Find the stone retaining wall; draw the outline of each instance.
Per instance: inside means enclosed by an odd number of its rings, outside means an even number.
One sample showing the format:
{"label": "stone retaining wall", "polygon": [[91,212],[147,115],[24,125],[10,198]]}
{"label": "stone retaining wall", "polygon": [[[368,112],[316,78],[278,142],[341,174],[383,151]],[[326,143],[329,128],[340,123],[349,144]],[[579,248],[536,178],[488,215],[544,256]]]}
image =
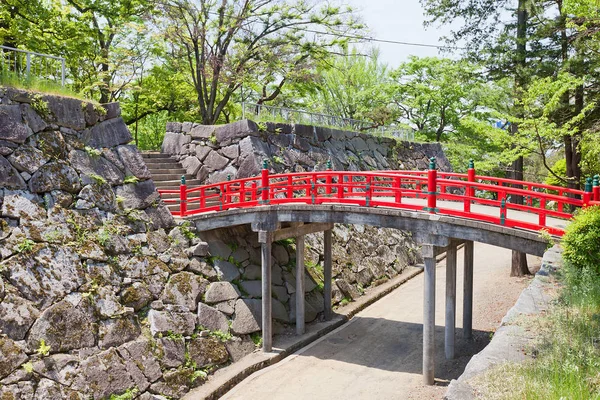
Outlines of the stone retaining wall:
{"label": "stone retaining wall", "polygon": [[396,169],[428,169],[429,157],[436,157],[441,171],[450,171],[451,167],[439,143],[414,143],[360,133],[340,131],[335,129],[302,125],[263,123],[258,124],[250,120],[244,120],[221,126],[208,126],[191,123],[167,123],[165,136],[162,146],[162,152],[170,154],[182,163],[188,174],[195,176],[202,181],[211,183],[226,180],[228,175],[234,178],[244,178],[258,175],[262,167],[263,160],[267,160],[271,171],[275,173],[290,172],[299,172],[326,169],[327,161],[331,159],[333,170],[349,170],[358,171]]}

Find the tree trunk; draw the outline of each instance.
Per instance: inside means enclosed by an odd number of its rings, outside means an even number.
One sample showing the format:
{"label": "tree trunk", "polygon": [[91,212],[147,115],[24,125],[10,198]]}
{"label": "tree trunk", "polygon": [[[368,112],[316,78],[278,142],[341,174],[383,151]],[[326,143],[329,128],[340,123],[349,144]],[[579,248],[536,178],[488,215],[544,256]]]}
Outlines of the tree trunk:
{"label": "tree trunk", "polygon": [[512,264],[510,277],[521,277],[525,275],[529,275],[531,274],[528,268],[526,254],[522,252],[514,251],[513,249],[512,254]]}
{"label": "tree trunk", "polygon": [[[519,0],[517,15],[518,20],[517,25],[516,78],[517,97],[521,97],[525,88],[526,84],[525,70],[527,61],[526,47],[527,37],[527,23],[528,15],[526,7],[527,0]],[[512,255],[511,276],[522,276],[530,274],[527,264],[526,254],[513,250]],[[524,163],[523,156],[519,156],[512,164],[512,179],[523,181]],[[519,204],[523,204],[523,196],[511,196],[510,203]],[[513,135],[518,132],[518,125],[514,124],[512,128]],[[518,117],[523,117],[523,111],[517,110]],[[522,185],[513,185],[513,187],[522,188]]]}

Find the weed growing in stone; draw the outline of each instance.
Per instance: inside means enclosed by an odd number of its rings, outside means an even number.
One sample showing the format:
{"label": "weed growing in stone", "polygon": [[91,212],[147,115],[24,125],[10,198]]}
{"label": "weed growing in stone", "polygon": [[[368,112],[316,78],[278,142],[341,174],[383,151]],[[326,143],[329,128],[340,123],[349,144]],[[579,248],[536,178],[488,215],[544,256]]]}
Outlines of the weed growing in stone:
{"label": "weed growing in stone", "polygon": [[250,335],[250,336],[256,347],[261,347],[262,345],[262,340],[263,342],[262,336],[260,332],[255,332]]}
{"label": "weed growing in stone", "polygon": [[31,361],[28,362],[23,364],[22,363],[22,368],[28,373],[32,373],[33,371],[33,365]]}
{"label": "weed growing in stone", "polygon": [[228,332],[226,333],[219,330],[215,331],[211,331],[209,335],[218,339],[222,342],[226,342],[232,339],[232,334]]}
{"label": "weed growing in stone", "polygon": [[139,389],[136,387],[127,390],[123,393],[119,395],[112,394],[109,398],[109,400],[132,400],[137,397],[138,392],[139,394]]}
{"label": "weed growing in stone", "polygon": [[50,113],[50,108],[49,110],[48,102],[44,100],[41,94],[36,94],[32,97],[31,104],[31,108],[35,110],[40,116],[44,117],[48,117]]}
{"label": "weed growing in stone", "polygon": [[102,154],[101,150],[93,148],[89,146],[85,146],[84,149],[87,154],[91,157],[98,157]]}
{"label": "weed growing in stone", "polygon": [[191,230],[191,223],[188,221],[184,221],[186,222],[181,223],[179,227],[180,230],[183,235],[190,240],[196,238],[196,234]]}
{"label": "weed growing in stone", "polygon": [[89,175],[90,180],[91,179],[97,184],[102,185],[100,184],[105,184],[107,183],[106,179],[99,175],[93,173]]}
{"label": "weed growing in stone", "polygon": [[125,177],[123,182],[126,184],[131,184],[138,183],[139,181],[139,179],[135,176],[130,175]]}
{"label": "weed growing in stone", "polygon": [[51,348],[51,346],[47,345],[46,344],[44,339],[41,339],[38,348],[36,349],[36,353],[39,355],[44,356],[48,356],[50,352]]}
{"label": "weed growing in stone", "polygon": [[29,239],[25,239],[18,243],[16,247],[16,251],[19,253],[23,253],[30,252],[33,248],[35,244],[35,242]]}

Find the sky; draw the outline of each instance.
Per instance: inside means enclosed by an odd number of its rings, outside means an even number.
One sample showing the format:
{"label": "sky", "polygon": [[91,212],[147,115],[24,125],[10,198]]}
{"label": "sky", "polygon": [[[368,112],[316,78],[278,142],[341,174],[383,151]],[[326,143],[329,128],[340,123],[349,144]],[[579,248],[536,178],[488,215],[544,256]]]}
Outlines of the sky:
{"label": "sky", "polygon": [[[351,5],[362,18],[372,32],[370,36],[379,39],[430,44],[445,44],[438,39],[451,31],[448,27],[438,28],[434,27],[424,28],[423,23],[425,19],[422,7],[419,0],[345,0],[345,3]],[[410,55],[421,56],[441,56],[436,48],[417,47],[394,44],[376,43],[380,50],[380,59],[394,69],[402,62],[407,61]]]}

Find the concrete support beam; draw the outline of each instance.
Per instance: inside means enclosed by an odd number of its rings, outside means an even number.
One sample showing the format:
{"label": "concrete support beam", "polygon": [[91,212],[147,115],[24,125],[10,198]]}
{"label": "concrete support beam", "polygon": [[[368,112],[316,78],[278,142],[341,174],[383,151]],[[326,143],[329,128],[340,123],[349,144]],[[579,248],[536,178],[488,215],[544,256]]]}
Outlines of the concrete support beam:
{"label": "concrete support beam", "polygon": [[296,294],[295,292],[296,300],[296,333],[301,336],[305,331],[305,265],[304,260],[305,236],[298,236],[296,239]]}
{"label": "concrete support beam", "polygon": [[326,320],[331,320],[332,316],[332,230],[330,229],[325,231],[324,232],[324,316]]}
{"label": "concrete support beam", "polygon": [[429,385],[434,385],[435,349],[435,295],[436,271],[435,246],[425,244],[421,247],[425,265],[424,278],[423,321],[423,376],[424,384]]}
{"label": "concrete support beam", "polygon": [[260,231],[258,236],[261,244],[261,260],[262,282],[262,324],[263,346],[263,352],[270,352],[272,349],[272,319],[271,280],[272,282],[271,254],[273,233],[269,231]]}
{"label": "concrete support beam", "polygon": [[446,293],[445,334],[445,355],[447,359],[455,359],[455,336],[456,314],[456,271],[457,249],[453,244],[447,249],[446,266]]}
{"label": "concrete support beam", "polygon": [[472,337],[473,300],[473,274],[474,252],[474,243],[471,241],[466,241],[464,248],[464,274],[463,297],[463,334],[465,339],[471,339]]}
{"label": "concrete support beam", "polygon": [[303,236],[308,234],[321,232],[327,230],[333,229],[333,223],[311,223],[309,224],[303,224],[295,226],[280,229],[274,233],[274,241],[282,240],[290,238],[295,237]]}

